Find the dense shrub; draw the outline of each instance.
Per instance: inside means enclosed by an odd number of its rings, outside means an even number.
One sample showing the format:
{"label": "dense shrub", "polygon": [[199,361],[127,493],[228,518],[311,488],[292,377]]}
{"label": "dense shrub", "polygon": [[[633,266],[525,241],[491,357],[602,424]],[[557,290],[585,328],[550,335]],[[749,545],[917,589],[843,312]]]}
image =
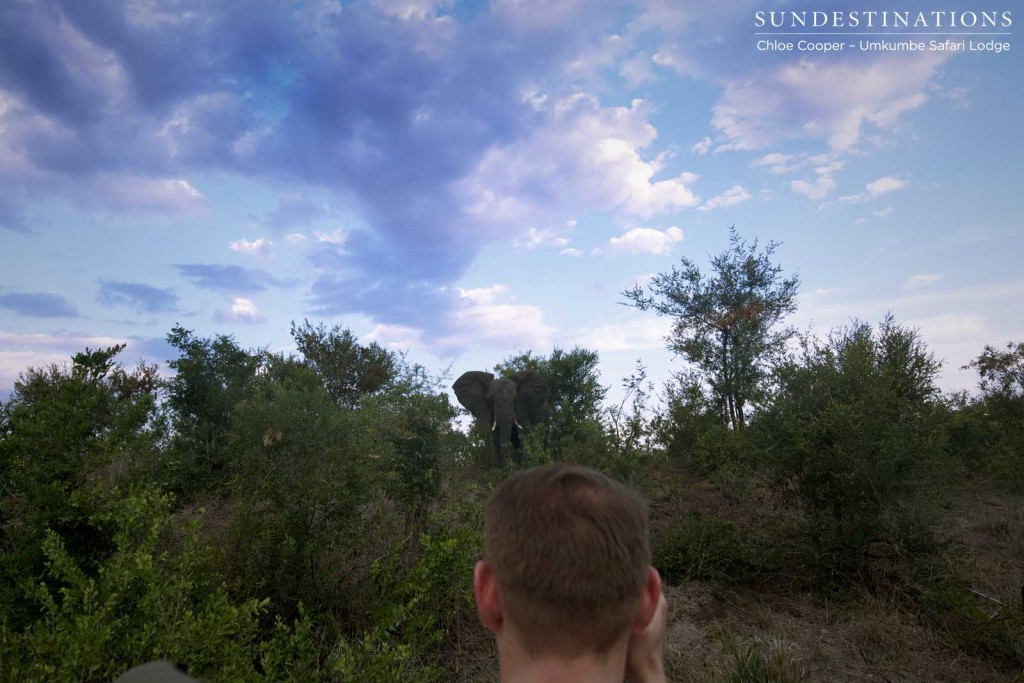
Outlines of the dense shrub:
{"label": "dense shrub", "polygon": [[981,395],[971,402],[963,398],[959,403],[951,435],[956,440],[957,450],[974,472],[991,476],[1003,487],[1019,492],[1024,492],[1024,343],[1010,343],[1003,352],[989,346],[968,366],[977,370],[980,378]]}
{"label": "dense shrub", "polygon": [[758,420],[759,436],[780,489],[806,515],[805,537],[816,565],[833,578],[843,580],[863,564],[871,546],[888,545],[891,553],[928,544],[931,521],[950,468],[944,453],[943,414],[935,381],[940,366],[914,331],[902,328],[887,316],[876,332],[864,322],[834,332],[826,343],[806,342],[802,358],[779,370],[781,385],[776,401]]}
{"label": "dense shrub", "polygon": [[721,418],[721,411],[697,375],[680,373],[665,385],[665,406],[663,418],[655,424],[658,440],[664,445],[667,455],[672,459],[695,471],[710,473],[726,462],[735,460],[736,451],[731,446],[731,431]]}
{"label": "dense shrub", "polygon": [[118,479],[115,469],[130,470],[131,461],[152,452],[159,436],[150,429],[156,402],[156,368],[142,365],[128,372],[113,361],[124,345],[75,354],[71,364],[28,370],[20,375],[10,399],[1,409],[3,429],[0,433],[0,611],[12,616],[24,612],[18,597],[22,579],[42,574],[44,558],[41,546],[48,529],[57,534],[66,552],[76,561],[92,567],[111,550],[111,537],[89,520],[94,511],[92,489],[111,485]]}
{"label": "dense shrub", "polygon": [[[316,663],[310,648],[297,647],[296,632],[280,625],[269,635],[260,633],[259,618],[266,610],[267,601],[230,599],[211,563],[209,551],[200,543],[197,524],[187,525],[184,539],[176,539],[169,498],[151,491],[138,489],[122,497],[115,492],[100,504],[92,522],[111,531],[116,549],[94,571],[71,556],[59,534],[49,531],[43,544],[47,567],[46,578],[35,585],[28,599],[41,616],[25,629],[16,629],[6,622],[0,624],[0,661],[4,662],[4,681],[109,680],[132,667],[150,660],[165,659],[186,664],[194,675],[220,681],[260,680],[257,664],[265,654],[272,669],[283,672],[296,664],[294,654],[302,651]],[[179,546],[174,552],[164,549],[170,545]]]}
{"label": "dense shrub", "polygon": [[167,383],[167,403],[172,431],[172,440],[155,464],[155,477],[166,489],[176,493],[179,502],[186,502],[223,485],[229,477],[228,432],[235,406],[247,396],[266,360],[266,353],[242,349],[230,335],[220,335],[210,338],[201,338],[177,325],[167,336],[167,342],[181,353],[167,364],[176,372]]}
{"label": "dense shrub", "polygon": [[[453,663],[445,660],[445,654],[459,647],[458,639],[476,619],[471,587],[474,562],[483,552],[482,525],[467,526],[455,524],[447,525],[434,534],[424,534],[419,539],[415,561],[403,567],[401,548],[397,547],[388,558],[375,564],[372,572],[380,602],[374,614],[374,625],[362,642],[362,649],[352,653],[365,681],[411,680],[409,671],[415,671],[415,680],[447,680],[445,673]],[[382,668],[379,660],[382,649],[389,654],[390,661]],[[414,664],[408,671],[402,670]]]}
{"label": "dense shrub", "polygon": [[742,528],[731,522],[691,511],[671,528],[655,537],[652,542],[653,563],[668,583],[679,584],[689,579],[702,579],[725,583],[732,583],[748,577],[754,568],[754,548],[749,537]]}
{"label": "dense shrub", "polygon": [[339,556],[348,555],[363,530],[359,525],[359,508],[370,497],[374,462],[381,458],[386,442],[369,440],[373,433],[353,423],[358,417],[336,404],[310,368],[292,359],[275,357],[254,384],[250,396],[234,407],[228,438],[232,477],[230,489],[234,503],[234,516],[230,531],[229,564],[235,587],[246,595],[273,596],[277,607],[291,614],[299,602],[321,606],[329,603],[344,565],[339,566]]}

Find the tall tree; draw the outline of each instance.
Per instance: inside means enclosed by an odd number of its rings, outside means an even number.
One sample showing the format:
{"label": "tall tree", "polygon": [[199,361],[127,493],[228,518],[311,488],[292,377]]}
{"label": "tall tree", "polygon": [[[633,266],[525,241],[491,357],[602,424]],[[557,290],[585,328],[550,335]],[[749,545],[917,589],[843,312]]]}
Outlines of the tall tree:
{"label": "tall tree", "polygon": [[679,268],[673,267],[670,272],[656,275],[648,284],[646,293],[639,284],[623,293],[627,300],[626,304],[644,311],[649,310],[673,318],[672,334],[667,340],[669,349],[697,366],[719,404],[724,422],[735,430],[745,427],[745,410],[751,402],[757,400],[764,386],[771,361],[784,352],[786,342],[795,334],[795,329],[779,326],[784,317],[796,310],[797,275],[783,278],[781,267],[773,264],[770,258],[779,244],[771,241],[759,252],[757,239],[750,243],[741,239],[733,226],[730,230],[730,248],[712,258],[710,273],[705,275],[694,261],[683,256]]}
{"label": "tall tree", "polygon": [[167,405],[171,412],[174,435],[174,450],[179,454],[171,459],[177,482],[173,488],[180,488],[182,493],[205,490],[219,485],[226,475],[227,459],[225,438],[231,423],[231,412],[238,403],[249,394],[260,369],[266,362],[266,353],[262,351],[248,351],[241,348],[230,335],[221,335],[211,338],[200,338],[179,325],[174,327],[167,337],[168,344],[180,351],[180,357],[167,362],[176,375],[167,382],[168,394]]}
{"label": "tall tree", "polygon": [[1006,344],[1007,351],[1002,352],[987,344],[983,352],[963,369],[970,367],[977,370],[980,376],[980,388],[985,398],[997,397],[1009,400],[1024,398],[1024,342]]}
{"label": "tall tree", "polygon": [[396,354],[374,342],[362,346],[350,330],[335,326],[329,329],[322,323],[314,326],[306,319],[301,326],[292,322],[291,334],[307,364],[312,367],[330,396],[342,406],[353,407],[358,405],[362,397],[373,394],[387,387],[399,374],[399,358]]}
{"label": "tall tree", "polygon": [[132,370],[125,370],[113,359],[126,347],[122,344],[74,354],[70,363],[27,369],[18,376],[9,401],[0,406],[0,614],[16,620],[26,616],[22,581],[34,582],[44,567],[43,539],[50,533],[58,535],[70,555],[90,566],[110,549],[110,537],[93,518],[99,497],[91,492],[119,482],[124,467],[109,467],[113,463],[127,465],[155,449],[156,435],[151,429],[157,401],[157,367],[140,364]]}
{"label": "tall tree", "polygon": [[587,423],[597,423],[600,419],[603,403],[607,390],[600,382],[598,368],[599,358],[597,352],[577,346],[567,352],[556,346],[548,357],[532,355],[530,351],[513,356],[495,366],[495,372],[503,376],[522,370],[535,370],[545,377],[550,393],[549,403],[551,413],[548,425],[549,441],[554,444],[578,431]]}

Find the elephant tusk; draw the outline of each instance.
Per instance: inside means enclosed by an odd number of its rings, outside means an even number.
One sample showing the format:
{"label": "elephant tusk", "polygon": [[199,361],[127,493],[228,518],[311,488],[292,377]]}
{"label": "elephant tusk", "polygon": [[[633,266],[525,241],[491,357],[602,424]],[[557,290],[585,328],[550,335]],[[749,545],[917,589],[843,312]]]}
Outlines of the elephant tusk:
{"label": "elephant tusk", "polygon": [[514,424],[517,428],[518,429],[522,430],[524,428],[517,422],[519,421],[514,421]]}
{"label": "elephant tusk", "polygon": [[492,425],[491,430],[492,432],[496,430],[497,424],[496,420],[492,422]]}

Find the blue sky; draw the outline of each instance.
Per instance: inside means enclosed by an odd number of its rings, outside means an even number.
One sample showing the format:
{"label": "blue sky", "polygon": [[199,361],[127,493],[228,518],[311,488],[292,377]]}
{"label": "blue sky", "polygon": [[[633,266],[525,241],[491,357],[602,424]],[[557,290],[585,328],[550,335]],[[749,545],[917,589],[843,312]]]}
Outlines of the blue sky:
{"label": "blue sky", "polygon": [[[916,326],[944,365],[943,388],[972,388],[976,379],[961,367],[988,345],[1024,339],[1020,164],[1024,160],[1022,66],[1011,3],[992,4],[999,26],[965,27],[973,3],[675,2],[384,0],[369,1],[199,0],[6,0],[0,11],[0,397],[24,367],[62,361],[82,348],[128,342],[124,361],[168,359],[164,337],[176,322],[202,336],[230,332],[244,345],[290,351],[289,322],[307,319],[346,326],[361,338],[401,349],[432,371],[487,369],[514,352],[580,345],[600,352],[603,383],[616,386],[640,358],[659,383],[682,364],[663,349],[669,321],[622,306],[622,291],[688,256],[702,264],[726,247],[731,224],[744,238],[780,241],[775,259],[802,280],[796,326],[822,334],[855,318],[877,323],[890,310],[901,324]],[[872,9],[930,14],[905,37],[879,28],[871,40],[944,40],[1010,43],[1009,51],[860,51],[849,16]],[[840,12],[848,25],[772,40],[840,41],[842,51],[757,50],[757,12],[780,12],[792,32],[792,12]]]}

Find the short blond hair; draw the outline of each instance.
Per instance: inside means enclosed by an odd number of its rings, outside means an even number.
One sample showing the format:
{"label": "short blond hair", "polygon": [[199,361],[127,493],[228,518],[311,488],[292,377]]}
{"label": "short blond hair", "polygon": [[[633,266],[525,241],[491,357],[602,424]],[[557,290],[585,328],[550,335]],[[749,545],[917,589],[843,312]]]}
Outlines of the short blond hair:
{"label": "short blond hair", "polygon": [[601,473],[579,466],[554,463],[518,472],[501,483],[490,496],[485,507],[485,559],[493,571],[502,596],[502,605],[530,656],[549,655],[572,657],[587,653],[605,653],[628,631],[637,611],[651,562],[646,503],[640,495]]}

